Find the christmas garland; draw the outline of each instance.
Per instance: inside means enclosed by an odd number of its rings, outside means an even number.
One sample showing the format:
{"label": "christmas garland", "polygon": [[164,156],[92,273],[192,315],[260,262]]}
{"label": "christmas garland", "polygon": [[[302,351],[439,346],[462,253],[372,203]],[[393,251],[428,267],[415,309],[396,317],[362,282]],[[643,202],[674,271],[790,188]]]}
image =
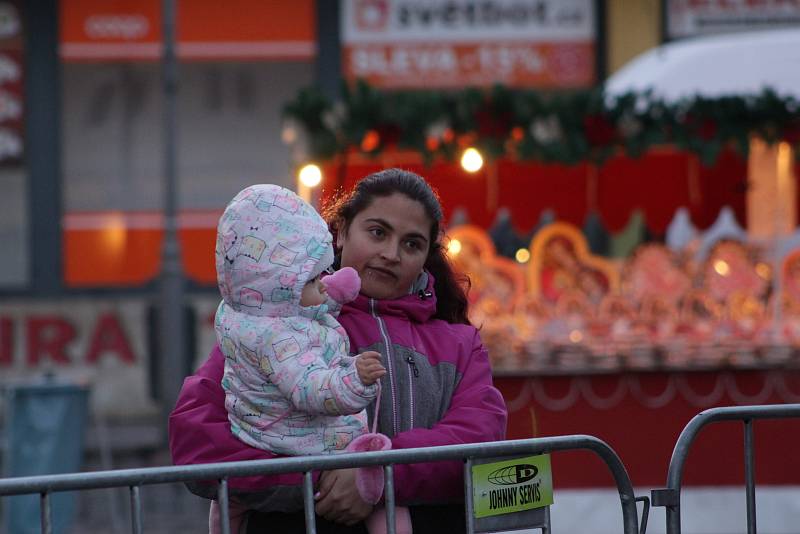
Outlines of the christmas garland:
{"label": "christmas garland", "polygon": [[705,164],[712,164],[722,149],[730,144],[746,156],[751,135],[771,143],[785,141],[800,149],[800,102],[765,89],[761,94],[712,98],[698,97],[668,104],[649,93],[632,93],[614,97],[606,95],[599,89],[556,94],[497,86],[487,89],[471,88],[456,92],[412,91],[382,91],[360,81],[342,87],[341,100],[333,102],[314,87],[301,90],[296,97],[285,105],[283,138],[292,148],[295,161],[320,163],[354,151],[369,155],[377,155],[388,149],[410,150],[419,153],[427,163],[438,157],[453,159],[466,147],[473,146],[491,157],[511,157],[519,160],[574,164],[584,161],[601,163],[612,154],[621,152],[636,158],[654,145],[670,144],[697,154]]}

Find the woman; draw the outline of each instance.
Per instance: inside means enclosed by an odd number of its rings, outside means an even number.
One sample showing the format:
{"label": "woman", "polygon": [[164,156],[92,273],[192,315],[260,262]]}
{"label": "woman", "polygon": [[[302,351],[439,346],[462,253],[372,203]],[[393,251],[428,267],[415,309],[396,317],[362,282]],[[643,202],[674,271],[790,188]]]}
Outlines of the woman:
{"label": "woman", "polygon": [[[383,378],[379,430],[390,437],[395,449],[491,441],[504,439],[507,413],[501,394],[493,387],[489,360],[476,329],[468,323],[466,294],[454,274],[439,242],[442,212],[438,199],[427,183],[416,174],[398,169],[389,169],[367,176],[347,195],[336,201],[324,212],[333,232],[340,266],[356,268],[362,280],[360,296],[341,310],[339,320],[349,335],[353,352],[378,351],[388,372]],[[269,452],[245,446],[230,433],[221,384],[223,361],[218,346],[196,374],[186,379],[170,421],[170,446],[175,464],[190,464],[270,458]],[[410,506],[414,532],[454,531],[455,525],[464,525],[462,462],[435,462],[395,466],[394,475],[397,503]],[[242,478],[230,481],[231,493],[242,503],[261,512],[250,517],[248,532],[301,532],[304,527],[299,474]],[[355,485],[355,468],[322,473],[319,477],[316,507],[319,532],[364,532],[362,523],[373,507],[361,500]],[[209,498],[215,497],[214,486],[193,484],[192,491]]]}

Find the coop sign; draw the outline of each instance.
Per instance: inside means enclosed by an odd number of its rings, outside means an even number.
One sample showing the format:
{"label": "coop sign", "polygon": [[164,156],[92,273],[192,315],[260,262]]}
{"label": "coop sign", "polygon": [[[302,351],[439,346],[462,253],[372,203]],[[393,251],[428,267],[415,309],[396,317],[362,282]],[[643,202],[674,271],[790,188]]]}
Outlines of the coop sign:
{"label": "coop sign", "polygon": [[474,512],[476,518],[505,514],[538,508],[553,504],[553,494],[550,455],[540,455],[472,466]]}

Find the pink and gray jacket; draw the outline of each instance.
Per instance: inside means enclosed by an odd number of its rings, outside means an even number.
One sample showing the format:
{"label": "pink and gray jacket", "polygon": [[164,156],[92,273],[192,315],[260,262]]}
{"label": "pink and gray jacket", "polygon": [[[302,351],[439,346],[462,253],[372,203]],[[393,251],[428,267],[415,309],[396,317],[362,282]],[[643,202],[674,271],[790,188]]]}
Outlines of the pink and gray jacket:
{"label": "pink and gray jacket", "polygon": [[[382,379],[379,431],[389,436],[395,449],[496,441],[505,438],[507,411],[503,397],[493,385],[488,355],[475,328],[469,325],[453,324],[432,318],[437,308],[432,279],[429,275],[426,289],[392,300],[374,300],[361,295],[341,309],[339,320],[349,335],[352,350],[357,353],[374,349],[382,354],[387,373]],[[178,465],[259,459],[274,457],[265,451],[246,446],[231,434],[224,405],[224,393],[220,385],[224,359],[216,347],[204,365],[185,381],[169,423],[170,445],[173,462]],[[455,502],[463,499],[462,462],[431,462],[409,465],[395,465],[394,474],[397,502],[404,505]],[[296,511],[302,509],[301,474],[241,478],[230,481],[231,493],[248,506],[266,511]],[[215,485],[190,485],[196,494],[215,499]]]}

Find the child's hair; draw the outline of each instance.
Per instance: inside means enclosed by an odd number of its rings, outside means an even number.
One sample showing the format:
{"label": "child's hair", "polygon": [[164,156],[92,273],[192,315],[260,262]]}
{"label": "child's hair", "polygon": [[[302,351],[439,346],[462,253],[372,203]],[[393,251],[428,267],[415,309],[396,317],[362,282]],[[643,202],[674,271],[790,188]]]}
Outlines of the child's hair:
{"label": "child's hair", "polygon": [[455,324],[469,324],[467,292],[470,284],[468,277],[455,273],[440,242],[439,235],[443,217],[443,213],[438,196],[426,181],[421,176],[406,170],[395,168],[389,168],[369,175],[358,182],[352,190],[337,195],[324,205],[323,216],[328,221],[332,234],[340,231],[345,232],[357,214],[369,207],[375,197],[387,197],[395,193],[400,193],[421,204],[431,221],[429,240],[431,244],[424,266],[435,278],[434,287],[437,298],[437,309],[434,317]]}

